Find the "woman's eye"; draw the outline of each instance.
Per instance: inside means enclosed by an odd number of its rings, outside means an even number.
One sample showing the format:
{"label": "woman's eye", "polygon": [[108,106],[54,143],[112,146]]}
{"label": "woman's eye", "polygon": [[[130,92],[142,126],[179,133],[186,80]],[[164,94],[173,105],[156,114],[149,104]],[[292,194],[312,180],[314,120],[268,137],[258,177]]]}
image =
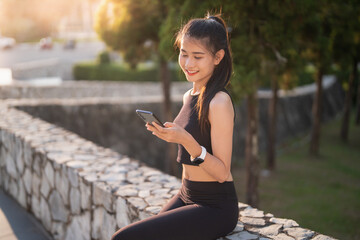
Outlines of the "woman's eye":
{"label": "woman's eye", "polygon": [[183,57],[187,57],[187,55],[182,54],[181,56]]}
{"label": "woman's eye", "polygon": [[203,57],[195,57],[195,59],[199,60],[200,59]]}

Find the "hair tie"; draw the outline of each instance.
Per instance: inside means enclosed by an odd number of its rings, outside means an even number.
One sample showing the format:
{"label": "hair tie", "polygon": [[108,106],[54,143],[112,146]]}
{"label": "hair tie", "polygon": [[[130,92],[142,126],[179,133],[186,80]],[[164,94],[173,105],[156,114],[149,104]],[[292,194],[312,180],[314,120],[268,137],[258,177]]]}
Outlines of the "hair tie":
{"label": "hair tie", "polygon": [[217,21],[217,18],[214,16],[209,16],[208,19],[211,19]]}

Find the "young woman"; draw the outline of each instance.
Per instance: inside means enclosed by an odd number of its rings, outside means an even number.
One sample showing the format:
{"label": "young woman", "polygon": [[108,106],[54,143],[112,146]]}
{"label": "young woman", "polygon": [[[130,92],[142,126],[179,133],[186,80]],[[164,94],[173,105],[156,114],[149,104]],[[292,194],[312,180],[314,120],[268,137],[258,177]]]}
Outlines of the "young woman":
{"label": "young woman", "polygon": [[211,240],[224,236],[233,230],[238,220],[238,202],[230,169],[231,163],[233,130],[235,114],[231,98],[225,87],[229,84],[232,71],[232,61],[226,24],[220,16],[209,16],[203,19],[192,19],[178,33],[175,43],[180,50],[179,59],[179,64],[188,81],[193,82],[193,88],[184,94],[182,108],[173,123],[167,121],[164,128],[153,122],[152,125],[146,124],[147,130],[151,131],[154,135],[168,142],[178,143],[179,147],[177,161],[183,165],[182,186],[178,194],[171,199],[158,215],[149,218],[132,224],[121,229],[113,235],[113,240],[173,240],[177,239],[186,240]]}

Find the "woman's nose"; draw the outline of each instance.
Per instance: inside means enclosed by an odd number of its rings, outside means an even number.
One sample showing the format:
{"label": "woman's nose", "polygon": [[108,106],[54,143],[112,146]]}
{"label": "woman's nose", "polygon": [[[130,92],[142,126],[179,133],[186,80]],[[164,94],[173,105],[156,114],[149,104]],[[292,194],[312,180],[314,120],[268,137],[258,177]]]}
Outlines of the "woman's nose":
{"label": "woman's nose", "polygon": [[194,66],[194,61],[191,60],[193,59],[188,58],[185,63],[185,67],[190,68]]}

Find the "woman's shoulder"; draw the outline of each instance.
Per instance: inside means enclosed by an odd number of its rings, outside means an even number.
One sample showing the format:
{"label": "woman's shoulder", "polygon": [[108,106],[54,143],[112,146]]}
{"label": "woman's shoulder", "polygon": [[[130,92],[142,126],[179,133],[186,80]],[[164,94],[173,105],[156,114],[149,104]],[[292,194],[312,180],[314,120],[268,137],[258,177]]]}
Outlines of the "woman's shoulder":
{"label": "woman's shoulder", "polygon": [[228,92],[226,91],[220,91],[215,94],[215,96],[211,99],[210,103],[210,107],[213,106],[223,106],[232,105],[232,101],[230,96]]}
{"label": "woman's shoulder", "polygon": [[222,121],[227,121],[224,119],[235,119],[235,110],[230,95],[226,92],[222,91],[218,91],[210,102],[209,107],[209,119],[211,123],[215,117],[216,119],[216,116],[220,117],[221,116]]}
{"label": "woman's shoulder", "polygon": [[183,103],[184,103],[186,98],[189,97],[191,92],[192,88],[190,89],[186,92],[184,93],[183,98]]}

